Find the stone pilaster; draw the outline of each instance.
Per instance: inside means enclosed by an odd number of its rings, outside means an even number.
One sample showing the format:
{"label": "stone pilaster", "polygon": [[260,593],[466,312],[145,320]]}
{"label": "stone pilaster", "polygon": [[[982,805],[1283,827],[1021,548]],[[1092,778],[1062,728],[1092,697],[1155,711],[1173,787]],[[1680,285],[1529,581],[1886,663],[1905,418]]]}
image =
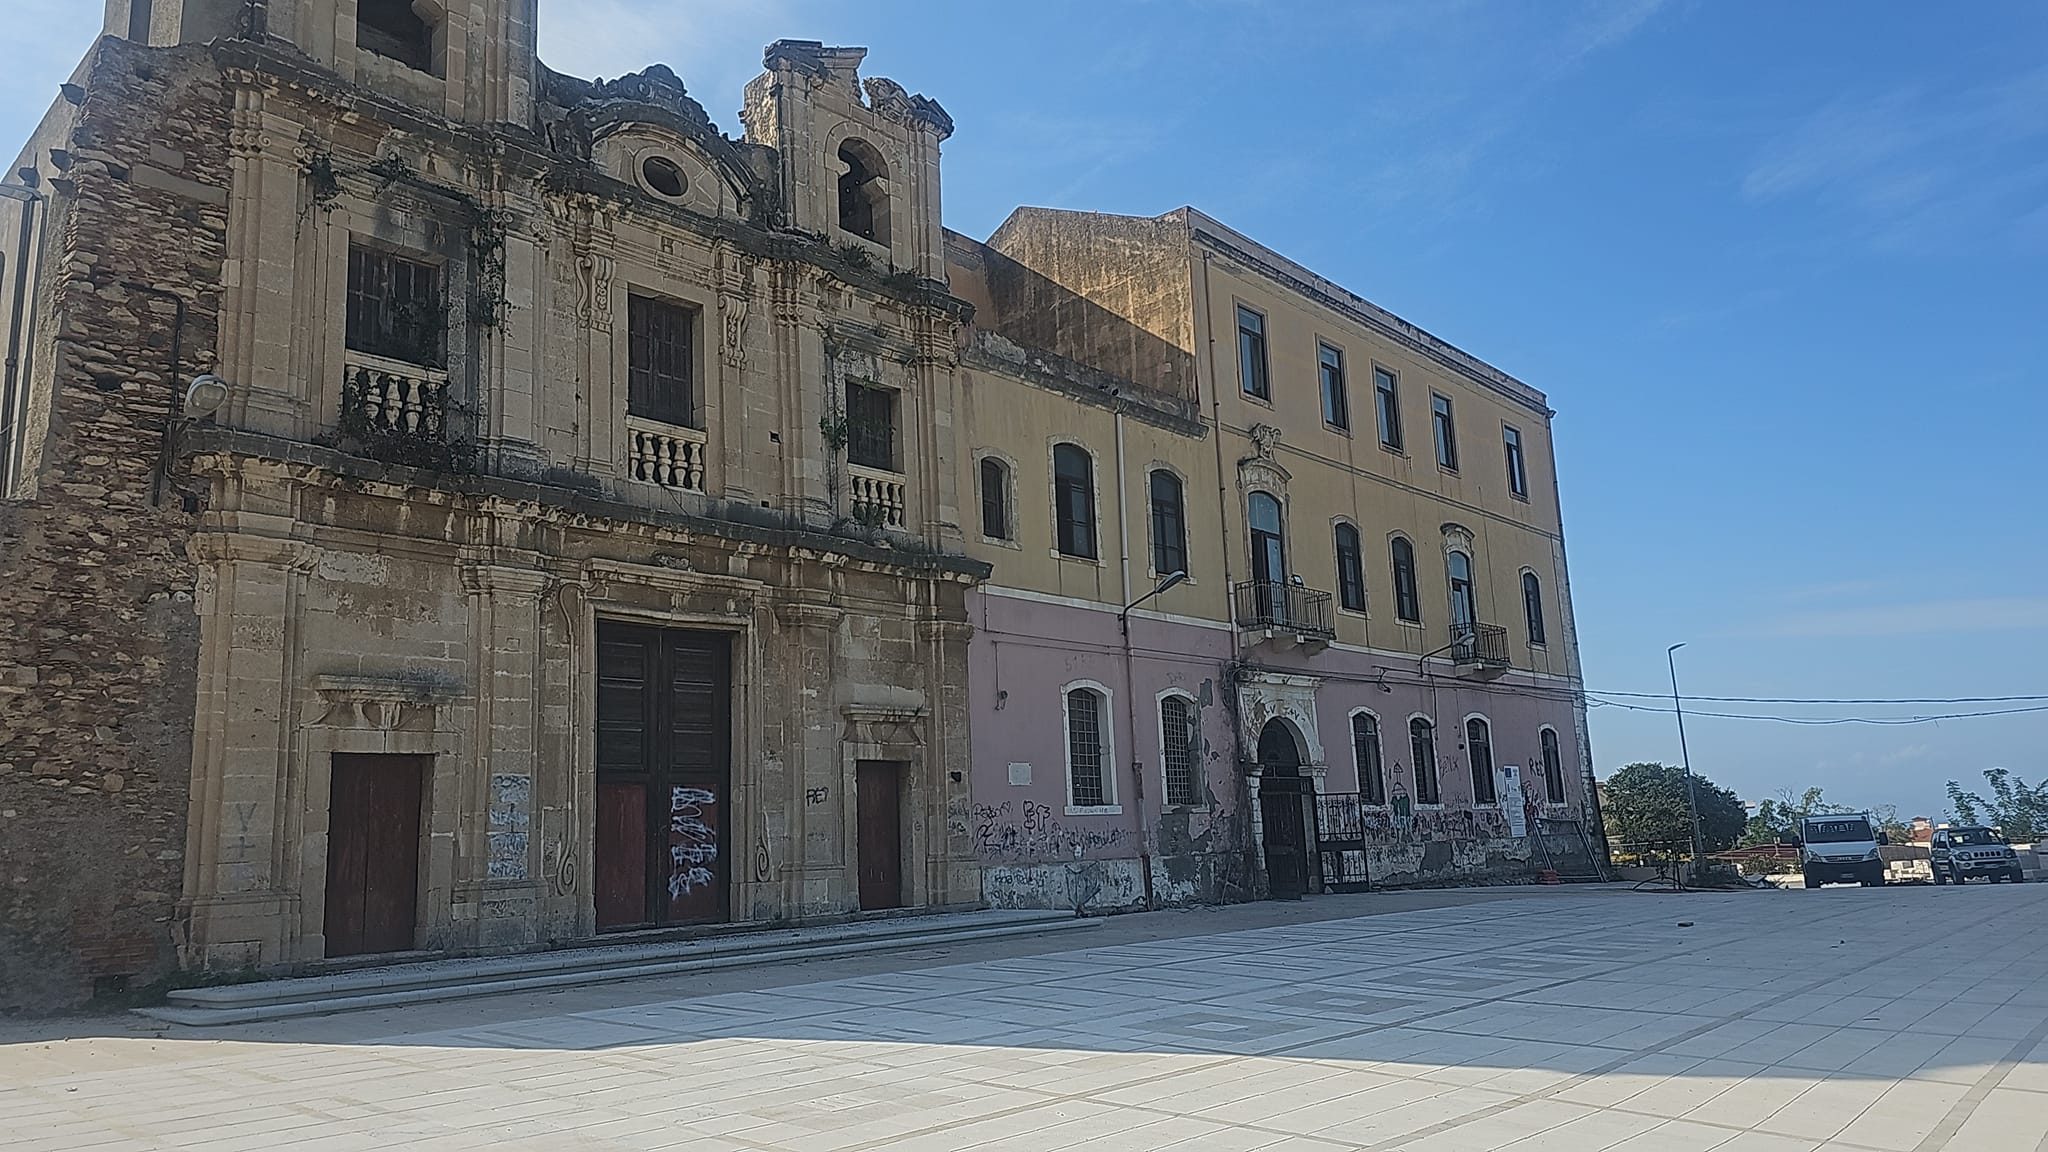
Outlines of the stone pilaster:
{"label": "stone pilaster", "polygon": [[532,943],[537,925],[536,908],[542,894],[534,836],[535,756],[539,733],[539,660],[542,596],[549,578],[536,568],[508,566],[485,558],[464,563],[461,580],[469,601],[475,691],[474,728],[458,786],[458,857],[463,872],[456,880],[457,930],[483,948]]}
{"label": "stone pilaster", "polygon": [[[239,532],[200,532],[189,547],[201,569],[195,607],[202,623],[184,895],[179,907],[189,966],[231,969],[285,959],[298,903],[281,859],[292,798],[287,784],[287,727],[293,706],[295,630],[305,578],[318,559],[313,546],[281,536],[289,526],[280,518],[244,513],[237,517]],[[277,534],[259,535],[250,530],[264,526]]]}

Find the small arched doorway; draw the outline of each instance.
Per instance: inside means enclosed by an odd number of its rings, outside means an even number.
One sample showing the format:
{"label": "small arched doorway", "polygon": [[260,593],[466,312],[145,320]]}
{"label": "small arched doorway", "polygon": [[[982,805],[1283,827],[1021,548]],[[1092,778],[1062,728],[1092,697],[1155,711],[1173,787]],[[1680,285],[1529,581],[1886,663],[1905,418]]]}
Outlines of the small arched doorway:
{"label": "small arched doorway", "polygon": [[1265,860],[1271,896],[1276,899],[1300,899],[1308,887],[1306,829],[1303,813],[1303,797],[1308,781],[1300,774],[1301,754],[1295,736],[1284,720],[1272,719],[1262,728],[1258,743],[1261,813]]}

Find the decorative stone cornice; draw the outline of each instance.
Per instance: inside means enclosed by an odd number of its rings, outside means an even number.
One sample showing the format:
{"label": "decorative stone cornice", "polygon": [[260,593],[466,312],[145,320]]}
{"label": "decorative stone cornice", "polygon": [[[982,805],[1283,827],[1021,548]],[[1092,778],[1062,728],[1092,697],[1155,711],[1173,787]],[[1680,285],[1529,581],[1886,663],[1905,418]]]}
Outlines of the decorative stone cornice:
{"label": "decorative stone cornice", "polygon": [[909,745],[922,746],[926,709],[920,706],[882,705],[854,703],[841,706],[841,713],[846,722],[846,738],[849,742],[876,745]]}
{"label": "decorative stone cornice", "polygon": [[313,726],[378,731],[434,731],[434,709],[459,695],[458,687],[441,681],[404,676],[386,677],[322,674],[313,678],[313,688],[326,709]]}

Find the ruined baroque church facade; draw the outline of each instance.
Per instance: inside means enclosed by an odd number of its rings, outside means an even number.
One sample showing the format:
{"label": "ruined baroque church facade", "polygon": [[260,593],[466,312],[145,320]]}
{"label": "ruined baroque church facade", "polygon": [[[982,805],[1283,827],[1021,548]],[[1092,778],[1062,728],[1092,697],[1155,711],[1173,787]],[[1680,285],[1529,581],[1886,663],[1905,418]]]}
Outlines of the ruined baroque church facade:
{"label": "ruined baroque church facade", "polygon": [[[708,924],[797,922],[877,910],[998,904],[1115,909],[1346,887],[1525,876],[1547,858],[1534,821],[1582,818],[1592,799],[1553,479],[1515,479],[1522,436],[1549,460],[1543,397],[1188,209],[1156,220],[1022,211],[985,245],[942,228],[939,149],[954,127],[939,104],[860,70],[865,50],[786,40],[768,46],[731,139],[663,66],[607,82],[554,74],[535,55],[534,0],[108,0],[107,29],[0,187],[0,319],[10,319],[0,427],[0,949],[0,1010],[112,992],[177,971],[283,970],[350,956],[481,953]],[[1430,481],[1328,462],[1330,351],[1349,331],[1363,417],[1375,367],[1510,434],[1509,490],[1443,469]],[[1291,309],[1317,313],[1325,420],[1251,386],[1320,370],[1278,344]],[[1497,589],[1532,615],[1516,654],[1481,633]],[[1358,560],[1360,530],[1399,543],[1384,602]],[[1121,607],[1182,571],[1145,609]],[[1448,606],[1408,612],[1419,587]]]}

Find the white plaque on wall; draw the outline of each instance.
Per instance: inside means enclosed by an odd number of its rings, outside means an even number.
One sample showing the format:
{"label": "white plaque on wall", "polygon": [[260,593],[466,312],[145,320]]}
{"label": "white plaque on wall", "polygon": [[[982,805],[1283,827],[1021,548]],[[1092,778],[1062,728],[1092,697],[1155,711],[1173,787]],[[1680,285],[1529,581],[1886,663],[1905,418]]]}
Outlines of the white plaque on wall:
{"label": "white plaque on wall", "polygon": [[1008,783],[1014,786],[1028,786],[1032,781],[1032,764],[1022,762],[1013,762],[1008,764]]}

